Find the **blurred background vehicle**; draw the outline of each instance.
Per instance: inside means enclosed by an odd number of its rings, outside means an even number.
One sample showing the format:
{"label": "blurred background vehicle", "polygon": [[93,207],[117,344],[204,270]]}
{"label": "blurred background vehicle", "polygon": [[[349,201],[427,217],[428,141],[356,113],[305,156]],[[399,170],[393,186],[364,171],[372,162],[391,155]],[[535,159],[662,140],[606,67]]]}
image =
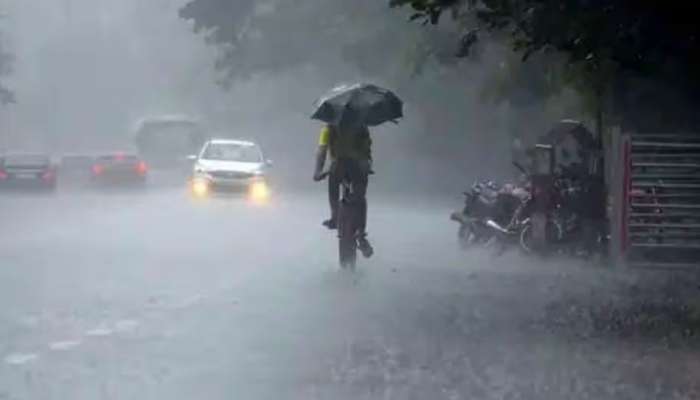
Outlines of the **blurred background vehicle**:
{"label": "blurred background vehicle", "polygon": [[185,171],[188,166],[187,157],[200,149],[206,140],[203,125],[200,121],[193,117],[178,115],[163,115],[143,119],[137,124],[135,142],[139,154],[154,168],[179,169]]}
{"label": "blurred background vehicle", "polygon": [[118,152],[113,154],[103,155],[96,157],[91,167],[92,183],[99,185],[126,185],[130,184],[141,185],[145,184],[147,179],[149,169],[147,163],[137,155]]}
{"label": "blurred background vehicle", "polygon": [[57,171],[48,154],[38,153],[10,153],[4,155],[0,162],[0,187],[4,188],[27,189],[42,189],[51,191],[55,189],[57,180]]}

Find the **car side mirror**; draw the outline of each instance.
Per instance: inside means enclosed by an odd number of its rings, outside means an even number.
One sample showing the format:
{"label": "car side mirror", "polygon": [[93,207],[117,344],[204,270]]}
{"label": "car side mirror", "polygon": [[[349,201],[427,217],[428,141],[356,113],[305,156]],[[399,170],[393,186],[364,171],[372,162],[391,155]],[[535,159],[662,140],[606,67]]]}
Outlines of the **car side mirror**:
{"label": "car side mirror", "polygon": [[273,162],[272,160],[268,159],[265,162],[266,166],[271,167],[272,167],[274,163]]}

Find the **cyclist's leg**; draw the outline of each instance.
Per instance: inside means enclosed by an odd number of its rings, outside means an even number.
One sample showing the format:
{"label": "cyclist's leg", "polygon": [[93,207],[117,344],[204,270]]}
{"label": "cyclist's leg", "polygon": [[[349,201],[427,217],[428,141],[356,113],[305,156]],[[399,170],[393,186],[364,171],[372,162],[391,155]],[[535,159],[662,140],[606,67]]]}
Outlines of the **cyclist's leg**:
{"label": "cyclist's leg", "polygon": [[361,163],[354,163],[350,176],[353,186],[353,196],[358,208],[358,226],[356,231],[358,236],[358,247],[365,257],[369,257],[372,256],[374,251],[367,238],[366,232],[367,220],[367,202],[366,195],[368,183],[368,170],[361,165]]}
{"label": "cyclist's leg", "polygon": [[364,233],[366,228],[366,223],[367,207],[366,196],[368,179],[368,175],[365,168],[356,160],[346,163],[346,178],[349,179],[352,184],[352,192],[353,202],[357,205],[360,216],[358,226],[358,233]]}
{"label": "cyclist's leg", "polygon": [[340,183],[341,181],[338,173],[338,169],[337,169],[335,165],[331,166],[330,173],[328,177],[328,197],[331,213],[331,219],[323,223],[325,225],[333,230],[337,225],[338,208],[340,195]]}
{"label": "cyclist's leg", "polygon": [[354,177],[353,182],[355,193],[357,197],[359,218],[358,231],[360,235],[366,235],[367,219],[367,210],[368,208],[366,195],[367,191],[368,183],[368,174],[363,174],[361,171]]}

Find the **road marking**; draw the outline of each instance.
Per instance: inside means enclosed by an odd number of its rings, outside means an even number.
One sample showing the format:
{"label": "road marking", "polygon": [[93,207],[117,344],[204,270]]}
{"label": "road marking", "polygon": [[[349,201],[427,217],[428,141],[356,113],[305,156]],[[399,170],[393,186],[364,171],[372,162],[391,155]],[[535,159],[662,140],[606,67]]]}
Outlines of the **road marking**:
{"label": "road marking", "polygon": [[112,335],[113,331],[110,329],[103,327],[99,327],[86,331],[85,334],[86,336],[97,337],[101,337],[108,336]]}
{"label": "road marking", "polygon": [[[122,333],[134,331],[141,325],[140,321],[133,319],[123,319],[115,322],[112,329],[103,325],[88,330],[84,332],[84,337],[105,337],[113,335],[115,332]],[[4,357],[3,361],[7,364],[18,366],[30,363],[39,359],[39,354],[35,353],[11,353]],[[81,345],[82,340],[64,340],[51,342],[47,345],[50,351],[69,351]],[[185,299],[177,304],[170,306],[175,309],[182,309],[197,305],[208,299],[213,297],[209,295],[196,294]],[[22,325],[29,327],[39,325],[41,318],[34,315],[28,315],[20,318],[18,322]],[[171,331],[167,331],[162,333],[164,338],[168,338],[177,335],[177,332]],[[150,305],[162,306],[162,304],[158,304],[160,299],[154,301],[149,301]],[[221,293],[225,292],[225,288],[221,288]],[[237,305],[237,300],[233,302]]]}
{"label": "road marking", "polygon": [[54,351],[67,351],[80,345],[82,341],[57,341],[59,342],[54,342],[49,344],[49,348]]}
{"label": "road marking", "polygon": [[12,365],[22,365],[33,361],[38,359],[38,355],[33,353],[14,353],[9,355],[4,358],[5,363]]}
{"label": "road marking", "polygon": [[116,322],[115,325],[115,331],[120,332],[128,332],[132,331],[137,328],[140,324],[137,320],[131,320],[125,319],[127,320],[121,320]]}
{"label": "road marking", "polygon": [[185,299],[185,300],[174,306],[173,308],[178,309],[182,309],[190,307],[196,305],[201,302],[205,299],[205,296],[201,295],[202,294],[197,294]]}

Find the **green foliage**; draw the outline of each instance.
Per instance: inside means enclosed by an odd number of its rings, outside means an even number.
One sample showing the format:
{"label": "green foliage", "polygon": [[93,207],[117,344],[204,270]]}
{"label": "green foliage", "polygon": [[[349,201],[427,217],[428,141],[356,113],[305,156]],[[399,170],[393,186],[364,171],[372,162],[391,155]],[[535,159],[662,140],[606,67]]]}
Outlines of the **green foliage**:
{"label": "green foliage", "polygon": [[495,102],[501,102],[506,101],[515,106],[521,106],[534,101],[542,101],[550,97],[558,95],[566,84],[563,64],[558,56],[551,54],[545,54],[534,56],[523,62],[517,53],[507,50],[502,60],[487,78],[482,88],[482,95],[484,99]]}
{"label": "green foliage", "polygon": [[[12,71],[12,67],[14,59],[13,55],[7,51],[5,46],[3,46],[3,38],[0,33],[0,77],[9,75]],[[16,101],[15,93],[0,83],[0,104],[10,104]]]}
{"label": "green foliage", "polygon": [[218,66],[225,74],[225,80],[229,82],[250,77],[255,74],[273,73],[311,64],[320,65],[329,70],[344,62],[369,73],[377,73],[387,68],[392,57],[397,60],[403,50],[402,45],[411,42],[402,35],[406,32],[416,31],[401,16],[391,12],[385,4],[372,0],[359,0],[352,2],[337,0],[302,0],[294,2],[270,0],[266,2],[249,0],[192,0],[179,12],[182,18],[193,21],[195,31],[203,33],[210,42],[219,45],[222,51]]}
{"label": "green foliage", "polygon": [[[415,13],[412,18],[427,23],[438,23],[442,14],[449,13],[459,21],[465,21],[461,53],[466,55],[482,33],[504,37],[511,48],[527,59],[534,54],[554,52],[564,54],[569,68],[565,77],[567,82],[578,88],[589,103],[596,103],[595,109],[607,107],[617,114],[631,116],[639,108],[663,109],[663,113],[677,114],[677,119],[696,119],[694,110],[700,102],[700,51],[697,39],[700,35],[700,24],[697,24],[695,3],[678,0],[660,3],[652,0],[602,0],[598,1],[582,0],[561,1],[531,0],[390,0],[393,7],[410,7]],[[645,80],[647,89],[664,95],[655,97],[656,107],[648,102],[649,93],[630,95],[639,85],[639,79]]]}

